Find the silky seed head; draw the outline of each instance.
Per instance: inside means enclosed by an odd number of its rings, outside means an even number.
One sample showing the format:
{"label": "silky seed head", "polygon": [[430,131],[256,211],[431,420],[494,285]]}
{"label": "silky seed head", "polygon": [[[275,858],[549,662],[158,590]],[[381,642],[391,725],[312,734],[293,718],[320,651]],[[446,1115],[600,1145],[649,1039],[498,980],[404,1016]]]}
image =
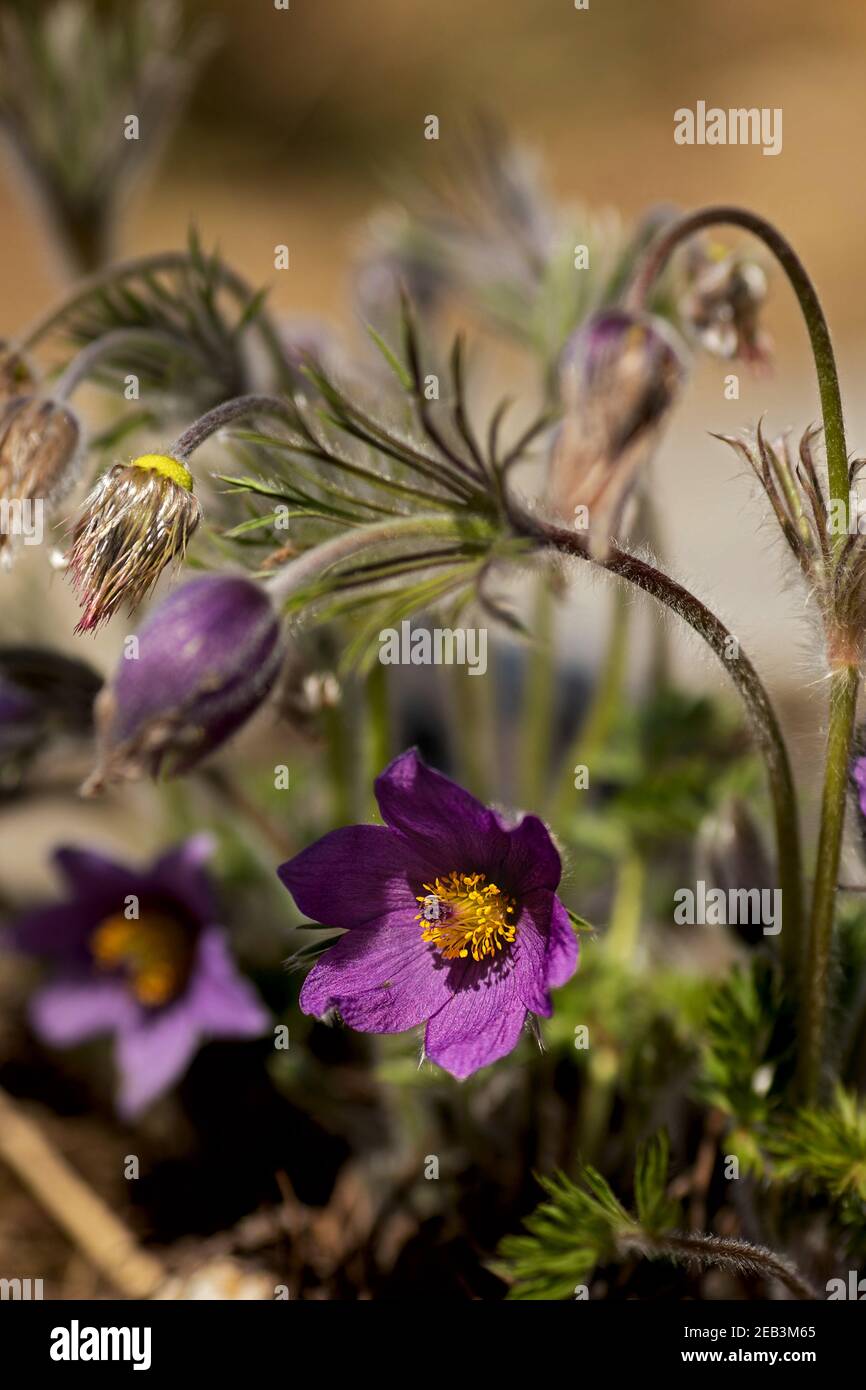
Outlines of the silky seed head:
{"label": "silky seed head", "polygon": [[115,465],[101,478],[87,499],[74,529],[69,561],[70,578],[84,612],[76,631],[91,631],[110,618],[122,603],[133,611],[150,592],[167,565],[180,562],[200,519],[200,506],[192,491],[193,478],[183,463],[167,455],[146,454],[126,465]]}
{"label": "silky seed head", "polygon": [[17,507],[35,503],[53,505],[67,493],[75,477],[81,434],[78,418],[67,405],[48,399],[18,396],[0,404],[0,502],[3,514],[0,530],[0,552],[15,538],[15,527],[5,523]]}

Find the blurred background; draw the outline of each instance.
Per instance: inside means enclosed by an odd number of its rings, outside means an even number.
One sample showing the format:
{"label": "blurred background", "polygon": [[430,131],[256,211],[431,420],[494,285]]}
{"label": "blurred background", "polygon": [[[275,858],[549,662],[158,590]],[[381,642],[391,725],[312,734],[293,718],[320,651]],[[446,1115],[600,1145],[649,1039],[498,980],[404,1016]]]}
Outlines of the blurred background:
{"label": "blurred background", "polygon": [[[254,285],[269,285],[271,308],[289,323],[325,324],[354,344],[361,333],[351,299],[349,270],[377,210],[399,200],[401,185],[444,156],[478,110],[495,113],[542,164],[552,195],[630,221],[655,205],[745,204],[777,223],[793,242],[817,283],[836,340],[853,451],[866,436],[866,406],[858,390],[866,363],[866,299],[861,288],[866,191],[856,157],[866,123],[866,9],[859,0],[733,0],[695,5],[694,0],[593,0],[584,12],[564,0],[294,0],[282,11],[267,0],[188,3],[189,20],[211,34],[212,45],[183,116],[150,175],[132,190],[116,229],[116,255],[183,248],[191,225]],[[776,344],[773,373],[761,376],[703,355],[654,465],[661,548],[668,568],[708,599],[739,637],[779,697],[798,764],[810,768],[822,721],[821,655],[810,642],[799,585],[786,586],[790,569],[742,466],[708,431],[736,432],[764,415],[771,434],[790,426],[797,435],[817,418],[817,398],[806,338],[795,303],[780,274],[773,269],[766,322]],[[64,291],[69,275],[5,149],[0,160],[0,336],[11,338]],[[74,604],[56,577],[45,601],[44,556],[24,555],[7,587],[0,615],[3,642],[48,639],[72,654]],[[759,147],[684,147],[674,144],[674,111],[702,100],[710,106],[783,108],[782,154],[766,158]],[[69,807],[46,799],[19,808],[13,832],[0,824],[0,880],[11,901],[49,887],[45,860]],[[146,792],[133,791],[119,804],[77,810],[76,833],[145,852],[162,836]],[[609,591],[602,584],[579,581],[558,614],[565,656],[581,663],[588,679],[607,624]],[[679,630],[670,630],[678,675],[694,688],[719,689],[719,673]],[[519,356],[490,344],[491,386],[500,395],[522,386]],[[107,668],[121,635],[110,631],[90,645],[87,658]],[[725,400],[724,379],[731,370],[740,377],[739,400]],[[284,243],[290,250],[290,269],[274,271],[274,247]],[[639,683],[648,655],[637,643],[631,676]],[[439,117],[439,142],[424,140],[425,117]],[[74,1269],[68,1287],[83,1287]]]}

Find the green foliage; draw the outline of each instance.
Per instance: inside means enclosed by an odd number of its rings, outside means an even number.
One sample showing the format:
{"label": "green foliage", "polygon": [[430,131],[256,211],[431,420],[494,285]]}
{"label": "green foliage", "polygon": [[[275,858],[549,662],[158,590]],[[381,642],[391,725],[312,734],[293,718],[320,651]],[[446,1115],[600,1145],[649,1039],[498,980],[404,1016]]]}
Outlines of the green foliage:
{"label": "green foliage", "polygon": [[[103,260],[116,205],[138,168],[161,143],[179,113],[201,61],[211,46],[210,35],[199,28],[191,33],[175,1],[127,0],[122,6],[109,8],[95,0],[35,4],[5,3],[0,21],[0,121],[36,188],[71,261],[80,269],[90,269]],[[135,112],[140,122],[137,140],[124,137],[124,119]]]}
{"label": "green foliage", "polygon": [[747,965],[735,969],[715,992],[708,1010],[700,1090],[705,1101],[720,1108],[740,1126],[754,1130],[764,1127],[778,1104],[784,1084],[789,1075],[793,1042],[793,1029],[778,970],[772,961],[760,955]]}
{"label": "green foliage", "polygon": [[659,1131],[640,1146],[637,1157],[634,1182],[635,1205],[639,1222],[645,1231],[652,1233],[660,1233],[675,1227],[681,1213],[678,1204],[667,1196],[667,1178],[670,1156],[668,1135],[665,1131]]}
{"label": "green foliage", "polygon": [[129,373],[138,377],[142,409],[132,414],[138,426],[175,418],[188,420],[226,399],[246,393],[252,385],[246,358],[246,336],[264,314],[262,296],[253,292],[226,266],[217,253],[206,253],[191,229],[188,253],[144,258],[113,269],[110,276],[98,277],[71,301],[53,325],[71,341],[77,351],[112,334],[132,334],[118,338],[117,354],[103,354],[90,375],[97,383],[113,387]]}
{"label": "green foliage", "polygon": [[512,1285],[508,1297],[519,1300],[561,1300],[572,1296],[577,1285],[587,1283],[596,1267],[616,1258],[619,1236],[637,1230],[636,1223],[623,1208],[602,1176],[592,1168],[583,1168],[577,1183],[562,1173],[539,1179],[548,1197],[525,1222],[527,1234],[507,1237],[500,1246],[501,1271]]}
{"label": "green foliage", "polygon": [[842,1225],[858,1228],[862,1240],[862,1229],[866,1220],[866,1107],[860,1098],[838,1086],[832,1104],[823,1108],[807,1108],[798,1111],[767,1137],[767,1148],[773,1161],[772,1175],[777,1181],[797,1183],[812,1194],[827,1194],[832,1200]]}

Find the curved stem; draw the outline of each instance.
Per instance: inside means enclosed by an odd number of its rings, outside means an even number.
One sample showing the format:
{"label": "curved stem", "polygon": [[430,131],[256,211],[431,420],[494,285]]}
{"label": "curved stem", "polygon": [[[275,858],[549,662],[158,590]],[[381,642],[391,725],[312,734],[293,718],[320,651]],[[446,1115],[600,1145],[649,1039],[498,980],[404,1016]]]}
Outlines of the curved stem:
{"label": "curved stem", "polygon": [[825,777],[808,946],[801,1006],[801,1035],[803,1040],[799,1057],[799,1082],[804,1101],[810,1105],[817,1099],[821,1082],[838,871],[845,814],[849,769],[850,747],[853,733],[860,673],[855,667],[843,667],[832,674]]}
{"label": "curved stem", "polygon": [[[802,878],[800,842],[793,779],[785,743],[772,704],[754,667],[722,621],[688,590],[643,560],[614,547],[602,567],[643,590],[680,617],[708,643],[735,684],[749,714],[767,772],[774,813],[779,881],[783,897],[784,922],[783,943],[786,967],[793,976],[799,967],[802,912]],[[511,499],[508,509],[515,530],[582,560],[591,559],[578,536],[566,529],[544,521],[522,510]]]}
{"label": "curved stem", "polygon": [[454,537],[454,518],[440,514],[418,514],[392,520],[367,524],[343,532],[310,548],[288,562],[267,581],[266,587],[276,601],[282,601],[338,563],[364,551],[371,545],[441,534]]}
{"label": "curved stem", "polygon": [[52,394],[56,399],[66,400],[89,375],[101,359],[109,357],[125,348],[163,344],[168,347],[176,347],[176,341],[169,335],[156,330],[130,328],[111,331],[95,339],[75,355],[54,383]]}
{"label": "curved stem", "polygon": [[215,407],[197,420],[181,434],[169,450],[172,457],[185,462],[194,451],[207,439],[233,421],[245,415],[260,414],[269,414],[291,419],[293,415],[290,405],[278,397],[264,395],[250,394],[231,399]]}
{"label": "curved stem", "polygon": [[[710,226],[725,224],[741,227],[762,240],[783,268],[798,300],[810,339],[818,382],[824,430],[830,497],[845,507],[847,516],[849,486],[847,454],[841,396],[834,351],[826,318],[814,284],[799,257],[785,237],[769,222],[755,213],[735,206],[720,205],[706,208],[685,216],[661,233],[641,261],[625,297],[625,303],[630,309],[639,310],[644,307],[650,289],[678,245],[697,232]],[[837,554],[846,540],[842,532],[834,538]]]}
{"label": "curved stem", "polygon": [[[147,274],[195,269],[197,263],[188,252],[164,252],[122,261],[79,281],[74,291],[60,303],[35,320],[17,341],[17,348],[24,353],[62,323],[66,316],[96,292],[124,280]],[[253,321],[282,381],[288,378],[288,369],[279,334],[269,315],[260,307]],[[217,261],[213,264],[224,288],[245,307],[254,300],[254,292],[244,278],[224,263]]]}
{"label": "curved stem", "polygon": [[655,1254],[703,1267],[718,1266],[742,1275],[750,1275],[780,1281],[797,1299],[814,1301],[818,1296],[815,1290],[790,1261],[768,1249],[734,1237],[711,1235],[700,1233],[684,1232],[649,1236],[642,1234],[632,1241],[627,1236],[623,1244],[632,1246],[647,1255]]}

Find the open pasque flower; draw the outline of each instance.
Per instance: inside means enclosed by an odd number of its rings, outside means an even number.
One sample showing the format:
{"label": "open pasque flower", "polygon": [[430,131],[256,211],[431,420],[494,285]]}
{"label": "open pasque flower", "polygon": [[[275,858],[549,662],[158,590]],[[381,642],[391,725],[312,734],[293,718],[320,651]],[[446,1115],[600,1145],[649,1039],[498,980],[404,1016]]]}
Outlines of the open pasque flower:
{"label": "open pasque flower", "polygon": [[232,735],[261,705],[277,678],[283,658],[280,623],[270,598],[260,586],[240,575],[205,575],[185,583],[154,609],[138,632],[135,646],[123,656],[115,673],[96,701],[96,720],[99,738],[99,765],[83,790],[95,793],[107,781],[185,772]]}
{"label": "open pasque flower", "polygon": [[662,319],[616,309],[597,313],[568,340],[560,359],[560,390],[565,414],[554,445],[549,482],[550,502],[563,518],[586,531],[591,555],[604,561],[636,479],[657,444],[661,425],[685,377],[685,353],[674,332]]}
{"label": "open pasque flower", "polygon": [[302,911],[316,921],[346,932],[319,960],[305,980],[300,999],[302,1011],[320,1018],[336,1009],[345,1023],[361,1032],[397,1033],[426,1023],[425,1055],[460,1079],[506,1055],[516,1046],[529,1014],[551,1015],[550,987],[563,985],[575,971],[579,946],[567,912],[555,894],[561,875],[561,859],[543,823],[531,814],[512,826],[449,779],[425,765],[414,750],[399,756],[376,781],[376,795],[385,825],[358,825],[335,830],[282,866],[278,872]]}
{"label": "open pasque flower", "polygon": [[211,848],[208,836],[197,836],[162,855],[148,869],[131,868],[88,850],[64,847],[56,852],[56,863],[71,893],[67,901],[35,910],[14,924],[13,938],[19,949],[53,962],[54,975],[31,996],[30,1015],[35,1032],[49,1046],[68,1047],[102,1035],[114,1035],[119,1082],[118,1108],[125,1117],[134,1117],[181,1078],[199,1047],[208,1039],[256,1037],[268,1029],[269,1016],[249,982],[237,970],[221,925],[204,865]]}
{"label": "open pasque flower", "polygon": [[102,476],[86,500],[74,528],[68,564],[71,581],[84,611],[76,632],[92,631],[112,616],[123,602],[132,610],[147,596],[168,564],[182,562],[188,543],[200,520],[200,506],[193,492],[193,478],[186,465],[168,455],[146,454],[125,465],[115,465]]}

